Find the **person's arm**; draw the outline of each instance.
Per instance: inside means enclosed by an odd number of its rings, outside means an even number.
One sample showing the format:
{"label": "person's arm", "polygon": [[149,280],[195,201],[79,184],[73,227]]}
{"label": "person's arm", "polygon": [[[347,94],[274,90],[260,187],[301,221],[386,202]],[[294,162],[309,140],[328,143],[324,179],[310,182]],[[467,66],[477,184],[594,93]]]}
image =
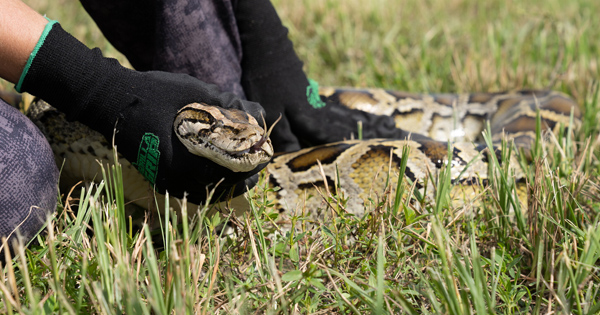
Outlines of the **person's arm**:
{"label": "person's arm", "polygon": [[230,93],[221,93],[216,86],[202,82],[188,75],[153,71],[141,72],[125,68],[114,59],[103,57],[99,49],[90,49],[69,34],[55,21],[48,21],[17,0],[0,0],[0,61],[0,76],[15,83],[17,91],[30,93],[43,99],[64,113],[69,120],[76,120],[103,134],[110,141],[113,137],[119,152],[136,167],[154,186],[159,192],[169,191],[171,195],[182,198],[186,191],[191,202],[199,203],[205,200],[207,190],[223,179],[217,192],[227,193],[232,187],[236,188],[234,194],[240,194],[257,179],[255,174],[266,165],[262,165],[249,172],[234,172],[209,160],[190,153],[173,132],[173,123],[179,109],[190,103],[203,103],[228,109],[240,109],[259,119],[264,112],[259,104],[242,100]]}
{"label": "person's arm", "polygon": [[17,83],[31,53],[34,49],[48,21],[42,16],[19,0],[0,0],[0,41],[0,77],[1,77],[13,83]]}

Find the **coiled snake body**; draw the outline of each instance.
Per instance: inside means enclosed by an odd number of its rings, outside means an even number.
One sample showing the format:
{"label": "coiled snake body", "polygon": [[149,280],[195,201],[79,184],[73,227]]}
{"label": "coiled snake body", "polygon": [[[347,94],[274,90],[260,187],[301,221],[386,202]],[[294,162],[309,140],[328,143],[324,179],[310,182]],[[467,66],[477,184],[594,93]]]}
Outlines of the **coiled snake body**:
{"label": "coiled snake body", "polygon": [[[508,93],[480,93],[459,95],[453,94],[422,95],[376,89],[363,90],[326,88],[321,90],[322,96],[350,107],[381,115],[394,116],[396,127],[432,138],[417,137],[411,140],[380,139],[347,141],[320,146],[278,156],[268,165],[272,186],[283,187],[277,193],[277,199],[284,209],[297,209],[304,206],[308,209],[323,209],[323,200],[320,196],[326,193],[325,186],[333,190],[337,182],[347,200],[346,211],[361,215],[370,199],[383,192],[385,188],[395,189],[401,164],[402,150],[406,145],[410,151],[404,175],[416,183],[416,188],[426,188],[429,193],[434,192],[431,181],[427,181],[429,187],[423,187],[424,181],[430,174],[434,175],[447,163],[448,151],[447,140],[453,140],[452,160],[449,164],[452,182],[464,186],[485,184],[488,178],[488,147],[481,142],[481,133],[486,121],[490,122],[492,140],[497,144],[505,137],[513,140],[517,147],[528,150],[535,139],[537,107],[541,117],[542,129],[557,131],[559,124],[567,125],[573,111],[573,123],[578,125],[581,114],[576,103],[565,95],[549,91],[523,91]],[[508,161],[517,179],[524,176],[514,156]],[[307,195],[316,196],[306,200]]]}
{"label": "coiled snake body", "polygon": [[[447,140],[453,140],[451,175],[454,184],[469,185],[486,183],[488,168],[488,153],[485,145],[473,141],[479,140],[486,121],[490,122],[492,139],[497,143],[505,136],[521,148],[528,149],[535,137],[536,116],[539,111],[543,129],[555,131],[560,124],[568,124],[573,113],[573,123],[578,123],[581,116],[578,106],[573,100],[560,93],[547,91],[523,91],[508,93],[440,94],[415,94],[377,89],[350,89],[320,88],[321,99],[379,115],[393,116],[397,127],[426,137],[418,136],[413,139],[388,139],[350,140],[313,147],[294,152],[276,155],[267,167],[271,186],[281,188],[269,196],[274,197],[282,212],[291,213],[302,208],[317,213],[325,207],[321,195],[326,187],[340,187],[344,196],[348,198],[346,210],[355,214],[362,214],[371,195],[382,192],[385,187],[395,187],[404,147],[410,148],[405,175],[417,184],[417,188],[424,188],[425,179],[447,163],[448,149]],[[66,123],[63,115],[42,102],[38,102],[30,109],[30,116],[49,139],[62,172],[61,184],[67,187],[82,179],[99,179],[99,166],[96,160],[112,160],[112,152],[106,140],[99,134],[78,123]],[[235,151],[238,156],[254,152],[259,148],[267,154],[254,163],[262,163],[274,153],[264,136],[266,132],[253,120],[247,126],[227,119],[226,110],[210,111],[210,106],[202,105],[203,113],[234,129],[250,128],[254,136]],[[138,172],[125,159],[121,159],[124,169],[124,186],[126,198],[144,207],[148,206],[149,186]],[[178,127],[189,123],[184,116],[176,118],[175,131],[191,152],[196,148],[190,136]],[[213,134],[214,143],[221,141],[226,148],[231,141],[229,134]],[[510,160],[516,176],[521,176],[517,161]],[[221,155],[216,162],[224,166],[229,158]],[[214,149],[209,149],[208,159],[214,157]],[[239,203],[233,207],[245,208]]]}

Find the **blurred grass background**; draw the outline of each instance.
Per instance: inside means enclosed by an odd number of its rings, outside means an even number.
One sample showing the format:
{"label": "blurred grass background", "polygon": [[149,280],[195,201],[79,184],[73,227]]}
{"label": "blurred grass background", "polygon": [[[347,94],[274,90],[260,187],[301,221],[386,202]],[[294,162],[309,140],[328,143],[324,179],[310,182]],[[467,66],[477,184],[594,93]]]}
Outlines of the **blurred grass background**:
{"label": "blurred grass background", "polygon": [[[418,92],[455,92],[508,90],[520,88],[552,88],[566,92],[581,101],[591,81],[598,77],[598,40],[600,36],[600,20],[594,17],[600,10],[600,2],[589,0],[568,1],[556,0],[528,0],[524,1],[432,0],[426,1],[404,0],[305,0],[299,1],[273,0],[284,23],[290,30],[290,35],[310,77],[320,81],[322,85],[370,87],[374,86]],[[106,56],[114,57],[127,65],[126,59],[108,43],[78,2],[73,0],[26,0],[28,4],[39,12],[59,21],[63,27],[90,47],[100,47]]]}
{"label": "blurred grass background", "polygon": [[307,72],[330,85],[380,86],[402,90],[436,92],[456,92],[498,90],[521,88],[553,88],[565,91],[577,97],[583,94],[591,80],[598,76],[598,19],[593,18],[600,8],[600,2],[586,1],[535,0],[519,1],[435,0],[429,1],[362,1],[358,0],[338,1],[288,1],[278,0],[277,5],[289,28],[299,53],[307,63]]}

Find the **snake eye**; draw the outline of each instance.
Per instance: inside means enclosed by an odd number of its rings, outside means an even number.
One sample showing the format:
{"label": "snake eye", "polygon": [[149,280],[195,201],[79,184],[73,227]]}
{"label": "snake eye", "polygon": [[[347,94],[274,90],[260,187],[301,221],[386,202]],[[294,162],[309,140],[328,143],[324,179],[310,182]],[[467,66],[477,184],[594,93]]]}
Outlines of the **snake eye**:
{"label": "snake eye", "polygon": [[214,121],[213,128],[220,128],[224,127],[224,123],[222,121],[219,120],[215,122]]}

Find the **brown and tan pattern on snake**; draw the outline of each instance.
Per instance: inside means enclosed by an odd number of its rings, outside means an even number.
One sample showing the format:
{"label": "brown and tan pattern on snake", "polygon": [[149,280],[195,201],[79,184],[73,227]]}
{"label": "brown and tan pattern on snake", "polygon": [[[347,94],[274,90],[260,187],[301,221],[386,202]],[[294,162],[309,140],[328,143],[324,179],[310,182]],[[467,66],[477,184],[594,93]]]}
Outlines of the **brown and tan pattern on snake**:
{"label": "brown and tan pattern on snake", "polygon": [[[405,176],[416,183],[416,187],[432,193],[433,188],[423,180],[430,175],[435,175],[446,162],[448,139],[453,141],[451,168],[453,182],[460,188],[487,181],[487,166],[488,150],[478,141],[486,120],[490,122],[494,141],[499,141],[504,135],[509,139],[513,139],[519,148],[528,149],[535,136],[536,111],[538,107],[544,129],[555,131],[560,124],[568,124],[572,112],[574,124],[578,124],[581,114],[576,103],[563,94],[546,91],[523,91],[511,93],[441,94],[424,95],[374,89],[363,90],[323,88],[320,92],[323,99],[338,102],[346,106],[380,115],[394,116],[397,127],[433,138],[418,137],[418,140],[400,139],[351,140],[314,147],[276,156],[267,168],[272,186],[282,187],[273,196],[282,212],[289,213],[306,208],[314,217],[319,217],[320,210],[327,209],[317,190],[328,186],[333,193],[337,186],[348,200],[346,211],[361,215],[369,205],[369,198],[382,193],[385,187],[395,187],[403,149],[406,145],[410,150]],[[102,136],[77,123],[66,123],[59,113],[46,107],[30,114],[49,139],[57,157],[57,163],[63,166],[63,184],[75,183],[64,179],[98,178],[98,159],[111,159],[111,152]],[[121,159],[125,172],[125,196],[143,206],[148,206],[148,184],[139,184],[144,180],[127,161]],[[189,122],[189,129],[202,129],[206,119],[202,118],[207,108],[197,106],[175,122],[174,127],[180,139],[188,139],[185,132],[178,129],[184,122]],[[234,152],[242,152],[264,144],[264,130],[250,131],[256,138],[252,145],[238,143],[229,147]],[[212,135],[227,145],[230,135],[226,132]],[[225,118],[223,128],[244,128]],[[244,210],[244,197],[236,199],[238,210]],[[521,176],[516,161],[510,160],[516,176]],[[252,121],[247,127],[252,130],[256,122]]]}
{"label": "brown and tan pattern on snake", "polygon": [[361,90],[324,88],[319,92],[328,99],[338,101],[346,106],[375,114],[394,117],[398,128],[424,135],[436,140],[471,141],[479,139],[486,120],[490,121],[492,132],[498,141],[503,129],[512,138],[518,138],[535,130],[536,107],[540,108],[540,114],[545,128],[554,129],[558,123],[567,123],[572,109],[576,123],[581,115],[579,108],[575,102],[564,94],[550,91],[520,91],[509,93],[440,94],[418,94],[372,89]]}
{"label": "brown and tan pattern on snake", "polygon": [[[389,115],[394,117],[398,128],[428,136],[434,139],[404,140],[382,139],[345,141],[307,149],[274,157],[267,169],[270,175],[271,185],[282,187],[274,197],[285,212],[289,213],[305,207],[310,210],[327,208],[321,194],[327,195],[325,185],[333,192],[338,186],[347,200],[346,211],[361,215],[369,205],[369,198],[373,199],[388,187],[393,190],[396,186],[403,147],[408,146],[410,150],[405,176],[415,182],[417,188],[423,188],[425,177],[436,174],[446,162],[448,153],[446,140],[454,141],[451,164],[452,181],[463,186],[486,182],[488,177],[488,150],[479,141],[486,121],[490,122],[493,140],[498,144],[503,136],[514,141],[518,148],[527,150],[535,139],[536,111],[538,107],[543,129],[557,131],[559,124],[568,125],[572,111],[574,124],[579,124],[581,113],[576,103],[563,94],[547,91],[522,91],[511,93],[484,93],[457,95],[453,94],[422,95],[375,89],[362,90],[326,88],[321,90],[321,96],[331,101],[337,101],[349,107],[381,115]],[[523,176],[514,156],[509,163],[518,178]],[[433,187],[430,180],[426,191],[433,193]],[[470,193],[457,188],[456,193]],[[318,210],[312,215],[319,216]]]}

